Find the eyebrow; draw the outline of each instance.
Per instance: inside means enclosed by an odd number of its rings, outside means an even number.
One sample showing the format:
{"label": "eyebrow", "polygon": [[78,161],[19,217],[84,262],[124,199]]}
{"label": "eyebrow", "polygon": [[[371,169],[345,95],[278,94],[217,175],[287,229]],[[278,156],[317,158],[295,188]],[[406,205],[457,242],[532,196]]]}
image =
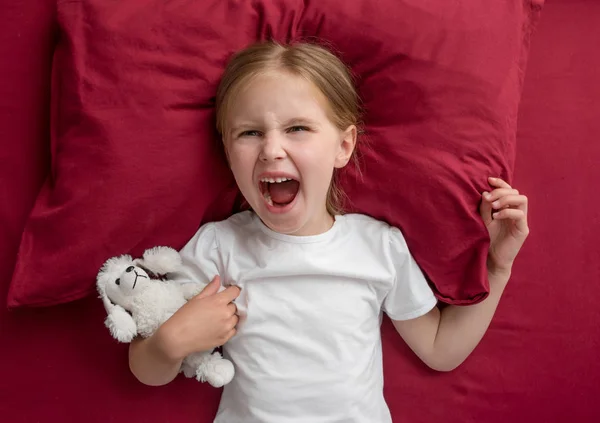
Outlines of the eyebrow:
{"label": "eyebrow", "polygon": [[287,121],[283,126],[291,126],[301,124],[310,125],[314,125],[318,124],[313,120],[308,118],[303,117],[299,117],[297,118],[293,118]]}

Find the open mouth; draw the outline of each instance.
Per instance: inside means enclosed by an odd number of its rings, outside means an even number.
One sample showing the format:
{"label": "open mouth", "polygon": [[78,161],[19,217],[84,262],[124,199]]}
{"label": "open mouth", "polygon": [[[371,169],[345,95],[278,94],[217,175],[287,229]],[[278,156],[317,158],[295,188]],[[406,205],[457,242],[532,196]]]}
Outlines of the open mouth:
{"label": "open mouth", "polygon": [[298,193],[300,185],[299,181],[288,177],[278,177],[276,178],[261,178],[259,184],[261,193],[268,204],[273,207],[284,207],[292,203],[296,197]]}

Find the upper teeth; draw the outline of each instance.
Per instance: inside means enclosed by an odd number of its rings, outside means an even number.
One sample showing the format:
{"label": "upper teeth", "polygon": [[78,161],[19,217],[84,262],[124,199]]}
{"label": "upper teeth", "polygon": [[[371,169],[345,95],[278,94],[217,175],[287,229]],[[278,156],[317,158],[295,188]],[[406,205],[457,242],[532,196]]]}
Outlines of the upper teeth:
{"label": "upper teeth", "polygon": [[288,178],[285,177],[281,178],[263,178],[260,180],[261,182],[274,183],[279,183],[287,181],[292,180],[292,178]]}

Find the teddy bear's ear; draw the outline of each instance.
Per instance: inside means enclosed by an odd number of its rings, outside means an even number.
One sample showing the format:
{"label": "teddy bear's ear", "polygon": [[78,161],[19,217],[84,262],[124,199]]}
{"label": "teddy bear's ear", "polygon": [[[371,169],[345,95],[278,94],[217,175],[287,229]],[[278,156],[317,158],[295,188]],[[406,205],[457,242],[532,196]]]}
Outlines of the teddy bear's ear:
{"label": "teddy bear's ear", "polygon": [[109,313],[105,321],[105,325],[110,331],[112,336],[120,342],[127,343],[131,342],[137,334],[137,327],[131,315],[121,307],[117,305],[113,305],[112,309]]}
{"label": "teddy bear's ear", "polygon": [[105,325],[110,331],[112,336],[120,342],[129,343],[137,334],[137,327],[131,315],[122,307],[113,303],[106,294],[105,287],[104,285],[99,285],[100,296],[103,302],[104,307],[108,315],[105,321]]}
{"label": "teddy bear's ear", "polygon": [[142,260],[138,261],[142,266],[157,275],[164,275],[179,270],[182,265],[182,259],[178,252],[172,248],[168,247],[159,246],[147,250],[144,252]]}
{"label": "teddy bear's ear", "polygon": [[132,256],[127,255],[123,255],[108,259],[101,268],[97,276],[97,289],[103,302],[104,307],[108,315],[105,321],[105,325],[110,331],[113,337],[121,342],[130,342],[137,334],[137,327],[131,315],[121,307],[113,303],[107,295],[106,290],[107,284],[115,281],[125,270],[129,266],[133,264]]}

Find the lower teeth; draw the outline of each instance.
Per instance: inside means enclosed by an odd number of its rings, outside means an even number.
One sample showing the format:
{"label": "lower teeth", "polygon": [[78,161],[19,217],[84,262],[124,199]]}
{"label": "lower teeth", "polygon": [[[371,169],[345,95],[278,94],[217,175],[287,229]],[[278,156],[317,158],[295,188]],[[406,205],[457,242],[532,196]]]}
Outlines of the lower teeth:
{"label": "lower teeth", "polygon": [[264,197],[267,202],[270,206],[272,206],[274,205],[269,192],[268,191],[264,193]]}

